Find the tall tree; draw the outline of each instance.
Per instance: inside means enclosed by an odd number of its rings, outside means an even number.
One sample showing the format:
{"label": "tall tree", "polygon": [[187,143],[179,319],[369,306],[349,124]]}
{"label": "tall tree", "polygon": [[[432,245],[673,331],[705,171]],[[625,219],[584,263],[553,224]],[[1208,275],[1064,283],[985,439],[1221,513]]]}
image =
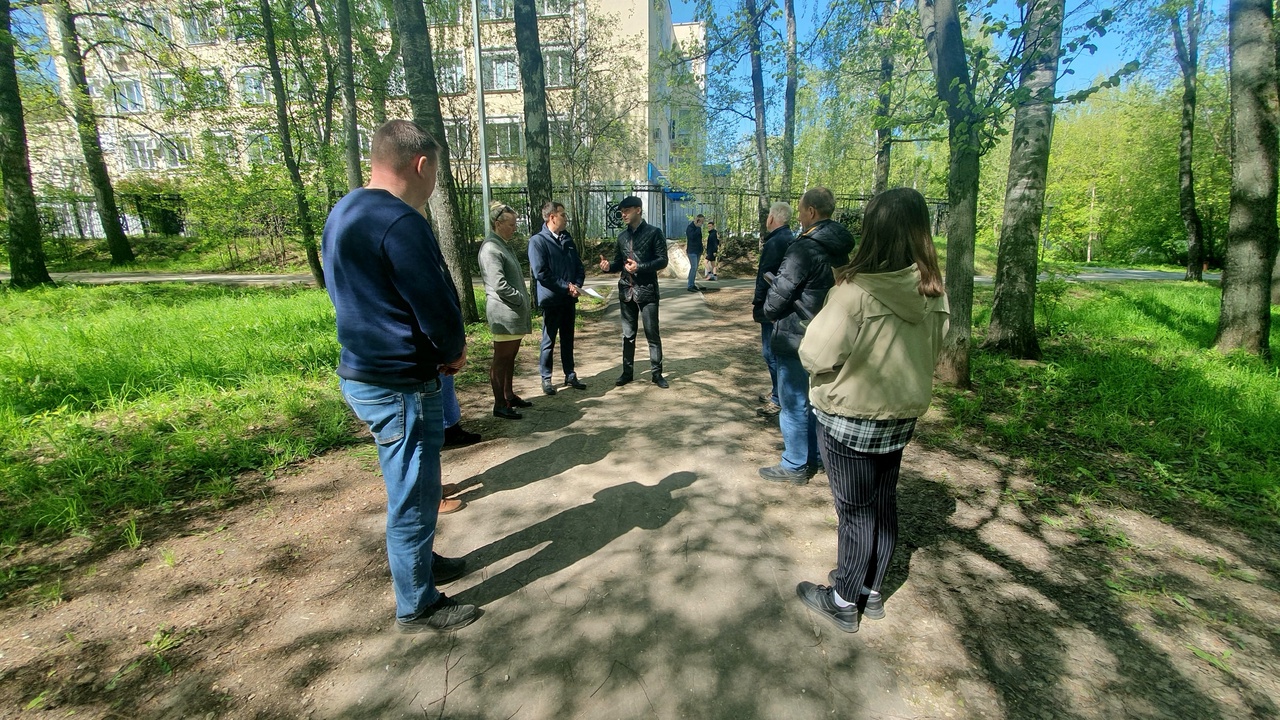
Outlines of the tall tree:
{"label": "tall tree", "polygon": [[[460,215],[456,187],[451,165],[451,153],[447,145],[429,33],[422,0],[394,0],[394,9],[401,36],[401,47],[413,120],[434,137],[441,141],[437,189],[430,201],[431,214],[436,234],[458,292],[465,322],[477,322],[479,317],[473,289],[471,256],[467,231]],[[479,82],[475,90],[481,91]]]}
{"label": "tall tree", "polygon": [[0,174],[3,178],[3,195],[8,217],[8,248],[11,272],[11,285],[17,289],[52,283],[46,267],[36,203],[32,185],[25,124],[17,74],[15,41],[12,33],[10,0],[0,0]]}
{"label": "tall tree", "polygon": [[339,40],[339,66],[343,103],[344,157],[348,189],[353,190],[363,186],[360,144],[358,125],[354,74],[351,12],[349,0],[335,0]]}
{"label": "tall tree", "polygon": [[770,204],[767,180],[768,165],[767,160],[767,139],[761,46],[761,27],[763,23],[763,12],[758,8],[756,0],[743,0],[746,17],[750,58],[753,112],[755,129],[755,142],[757,158],[758,214],[758,227],[761,239],[766,233],[766,223]]}
{"label": "tall tree", "polygon": [[786,57],[784,103],[784,122],[782,148],[782,178],[781,189],[782,197],[791,202],[793,195],[793,171],[795,144],[796,100],[798,77],[797,38],[794,0],[784,0],[784,11],[786,27],[786,40],[785,53]]}
{"label": "tall tree", "polygon": [[113,265],[130,263],[136,258],[124,232],[115,196],[101,146],[97,118],[89,91],[85,68],[76,27],[76,17],[71,11],[68,0],[55,0],[55,9],[61,40],[62,53],[67,64],[70,83],[71,104],[89,180],[94,190],[97,212],[106,237]]}
{"label": "tall tree", "polygon": [[970,353],[978,188],[980,172],[980,153],[979,134],[982,118],[975,100],[974,81],[970,75],[957,0],[918,0],[919,14],[927,50],[934,73],[938,96],[944,105],[948,121],[949,171],[947,183],[948,204],[945,282],[951,313],[951,322],[941,350],[937,372],[942,381],[966,388],[970,381]]}
{"label": "tall tree", "polygon": [[367,76],[369,97],[371,102],[374,125],[379,126],[387,121],[387,104],[390,80],[392,74],[400,62],[400,36],[393,9],[389,6],[389,0],[379,0],[366,7],[380,14],[384,13],[391,45],[384,51],[380,50],[381,35],[377,30],[378,23],[374,21],[357,22],[353,28],[355,42],[359,46]]}
{"label": "tall tree", "polygon": [[286,90],[277,51],[273,15],[269,0],[259,0],[259,10],[263,26],[264,46],[274,90],[277,128],[286,167],[292,184],[304,249],[312,276],[320,287],[324,287],[323,270],[321,266],[315,232],[305,188],[297,159],[294,152],[290,130]]}
{"label": "tall tree", "polygon": [[999,244],[992,316],[984,343],[985,347],[1002,350],[1015,357],[1038,360],[1040,352],[1034,324],[1034,307],[1037,273],[1037,248],[1043,211],[1053,124],[1053,106],[1065,5],[1064,0],[1028,0],[1025,30],[1021,35],[1026,45],[1020,77],[1020,100],[1015,111],[1003,220]]}
{"label": "tall tree", "polygon": [[549,124],[547,115],[544,64],[541,50],[537,17],[534,0],[514,0],[515,41],[522,84],[525,120],[524,134],[531,233],[539,231],[542,225],[540,207],[551,199],[553,191],[550,158]]}
{"label": "tall tree", "polygon": [[1193,156],[1199,60],[1199,37],[1208,13],[1205,0],[1175,0],[1164,7],[1173,37],[1176,57],[1181,73],[1183,85],[1179,150],[1179,205],[1187,240],[1187,265],[1185,279],[1191,281],[1202,281],[1204,245],[1204,230],[1197,207],[1193,167]]}
{"label": "tall tree", "polygon": [[1277,254],[1277,124],[1280,119],[1280,98],[1277,93],[1277,50],[1273,27],[1273,5],[1271,0],[1230,0],[1229,8],[1230,86],[1232,113],[1232,171],[1230,209],[1225,268],[1222,283],[1222,304],[1215,347],[1224,352],[1239,349],[1269,358],[1270,313],[1272,276]]}

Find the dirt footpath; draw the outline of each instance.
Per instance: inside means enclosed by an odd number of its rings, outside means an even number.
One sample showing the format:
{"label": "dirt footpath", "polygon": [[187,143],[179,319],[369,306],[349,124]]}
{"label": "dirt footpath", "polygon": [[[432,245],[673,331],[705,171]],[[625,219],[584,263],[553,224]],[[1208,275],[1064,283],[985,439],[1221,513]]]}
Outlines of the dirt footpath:
{"label": "dirt footpath", "polygon": [[767,387],[746,282],[714,283],[707,294],[686,293],[682,281],[663,281],[662,323],[669,391],[643,380],[616,389],[621,354],[616,307],[578,333],[578,373],[589,389],[541,396],[534,347],[522,348],[516,388],[535,403],[520,422],[492,419],[487,387],[464,392],[464,423],[486,436],[482,444],[444,452],[445,481],[461,484],[468,508],[441,519],[438,550],[465,557],[473,571],[445,591],[484,610],[477,623],[455,634],[403,636],[392,630],[393,600],[382,537],[384,494],[371,445],[334,452],[278,477],[260,479],[256,496],[234,507],[183,509],[140,523],[141,548],[106,551],[76,539],[42,552],[64,564],[63,600],[45,607],[0,609],[0,716],[174,718],[1005,718],[1223,718],[1280,716],[1280,606],[1274,552],[1221,527],[1178,527],[1134,511],[1083,504],[1050,515],[1029,504],[1031,482],[1017,464],[985,449],[949,442],[942,422],[932,417],[906,453],[900,490],[901,542],[886,588],[888,617],[845,635],[808,611],[794,596],[798,580],[822,582],[835,560],[835,519],[823,474],[806,487],[761,482],[755,469],[776,462],[781,446],[776,424],[755,418],[756,394]]}

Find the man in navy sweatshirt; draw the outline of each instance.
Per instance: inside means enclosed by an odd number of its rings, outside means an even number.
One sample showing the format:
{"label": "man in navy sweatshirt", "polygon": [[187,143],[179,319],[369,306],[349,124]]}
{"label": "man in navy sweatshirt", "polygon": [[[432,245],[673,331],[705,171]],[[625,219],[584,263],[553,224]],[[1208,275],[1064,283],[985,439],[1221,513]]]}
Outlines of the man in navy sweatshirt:
{"label": "man in navy sweatshirt", "polygon": [[435,585],[458,578],[466,571],[463,560],[440,557],[432,551],[442,491],[440,457],[444,434],[440,376],[456,374],[466,363],[465,333],[458,296],[430,225],[419,211],[435,189],[439,144],[412,121],[391,120],[378,129],[372,139],[371,176],[367,187],[352,191],[334,206],[323,229],[324,278],[336,312],[338,338],[342,347],[338,372],[342,394],[356,415],[367,424],[375,440],[388,497],[386,543],[396,600],[397,627],[401,632],[448,631],[470,624],[479,615],[476,606],[459,604],[438,591]]}

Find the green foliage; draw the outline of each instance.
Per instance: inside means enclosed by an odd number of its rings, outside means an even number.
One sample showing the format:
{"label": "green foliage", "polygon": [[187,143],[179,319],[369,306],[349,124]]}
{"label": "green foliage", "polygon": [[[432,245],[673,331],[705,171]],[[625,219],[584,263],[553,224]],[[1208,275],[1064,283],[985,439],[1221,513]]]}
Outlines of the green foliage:
{"label": "green foliage", "polygon": [[[1205,284],[1137,283],[1077,284],[1056,312],[1063,333],[1043,345],[1043,363],[1025,363],[982,352],[972,354],[975,394],[942,389],[943,402],[958,426],[1027,461],[1039,482],[1069,490],[1119,490],[1160,503],[1189,499],[1232,516],[1241,523],[1275,525],[1280,521],[1280,463],[1274,450],[1280,441],[1280,374],[1274,365],[1246,356],[1224,356],[1210,349],[1216,329],[1220,290]],[[990,292],[982,289],[975,299],[989,307]],[[1280,328],[1275,328],[1271,342],[1280,342]]]}

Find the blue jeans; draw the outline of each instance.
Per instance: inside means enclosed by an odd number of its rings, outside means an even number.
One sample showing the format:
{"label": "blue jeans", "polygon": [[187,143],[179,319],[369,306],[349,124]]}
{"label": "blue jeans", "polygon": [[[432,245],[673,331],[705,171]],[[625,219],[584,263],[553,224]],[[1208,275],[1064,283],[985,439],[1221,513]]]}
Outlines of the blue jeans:
{"label": "blue jeans", "polygon": [[690,266],[687,285],[691,289],[696,287],[695,281],[697,276],[700,254],[696,253],[687,253]]}
{"label": "blue jeans", "polygon": [[387,494],[386,544],[396,601],[396,617],[406,621],[415,618],[436,602],[440,595],[434,584],[432,572],[432,552],[440,502],[442,497],[440,455],[444,437],[441,383],[437,381],[426,382],[415,391],[401,391],[341,378],[340,387],[344,398],[358,418],[367,424],[375,440]]}
{"label": "blue jeans", "polygon": [[781,412],[779,416],[780,428],[784,443],[781,465],[788,470],[795,471],[819,464],[816,429],[817,422],[808,398],[809,376],[798,357],[776,355],[778,378],[777,391],[780,399]]}
{"label": "blue jeans", "polygon": [[767,366],[771,379],[771,388],[770,399],[775,404],[781,406],[778,394],[778,368],[777,361],[771,349],[770,345],[774,327],[773,322],[761,322],[761,354]]}
{"label": "blue jeans", "polygon": [[448,428],[460,422],[461,414],[460,406],[455,391],[455,380],[453,375],[440,375],[443,410],[443,427]]}

